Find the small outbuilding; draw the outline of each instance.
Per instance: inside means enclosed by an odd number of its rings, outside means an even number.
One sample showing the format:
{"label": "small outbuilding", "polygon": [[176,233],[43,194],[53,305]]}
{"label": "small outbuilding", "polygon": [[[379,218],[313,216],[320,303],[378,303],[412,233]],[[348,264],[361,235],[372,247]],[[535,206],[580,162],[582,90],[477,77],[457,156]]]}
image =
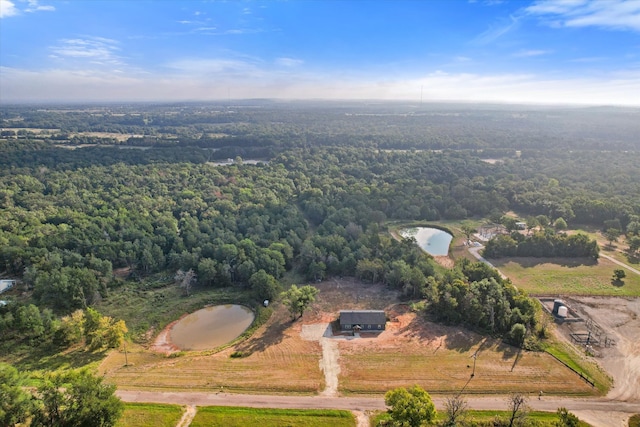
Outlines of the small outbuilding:
{"label": "small outbuilding", "polygon": [[339,322],[340,324],[340,330],[344,332],[351,332],[355,331],[364,332],[381,332],[385,330],[386,322],[386,316],[383,310],[345,310],[340,312]]}
{"label": "small outbuilding", "polygon": [[3,292],[12,288],[15,287],[16,283],[16,280],[9,280],[4,279],[0,280],[0,293],[4,293]]}

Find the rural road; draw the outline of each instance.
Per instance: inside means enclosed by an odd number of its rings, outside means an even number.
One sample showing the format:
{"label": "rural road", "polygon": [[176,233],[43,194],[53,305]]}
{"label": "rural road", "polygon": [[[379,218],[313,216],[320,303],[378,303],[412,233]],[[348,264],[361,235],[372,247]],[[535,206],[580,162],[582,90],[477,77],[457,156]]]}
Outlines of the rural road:
{"label": "rural road", "polygon": [[[337,409],[357,411],[378,410],[386,410],[383,398],[363,397],[286,396],[282,395],[255,395],[224,393],[186,392],[164,392],[119,390],[115,393],[125,402],[138,402],[206,406],[237,406],[261,408],[302,409]],[[534,410],[538,410],[555,412],[559,407],[564,407],[577,414],[586,411],[590,413],[599,413],[603,419],[609,419],[612,415],[617,413],[627,417],[631,414],[640,413],[640,402],[623,402],[615,401],[604,398],[568,398],[549,396],[538,400],[536,396],[532,396],[527,403]],[[506,396],[465,396],[470,409],[487,410],[506,409]],[[444,407],[445,397],[433,396],[433,400],[439,410]]]}
{"label": "rural road", "polygon": [[471,245],[468,249],[468,250],[478,261],[482,262],[495,269],[500,275],[503,279],[507,279],[507,276],[505,275],[490,262],[481,256],[479,253],[480,250],[484,249],[484,246],[475,246],[471,247]]}

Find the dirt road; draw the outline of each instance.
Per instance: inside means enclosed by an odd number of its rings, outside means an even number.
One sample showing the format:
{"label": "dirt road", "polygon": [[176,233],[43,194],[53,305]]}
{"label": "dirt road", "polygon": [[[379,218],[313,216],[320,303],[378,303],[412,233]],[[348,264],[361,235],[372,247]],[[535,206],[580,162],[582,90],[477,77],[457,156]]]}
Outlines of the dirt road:
{"label": "dirt road", "polygon": [[[386,410],[383,398],[351,397],[299,396],[255,395],[220,393],[135,391],[118,390],[117,394],[124,402],[141,402],[207,406],[235,406],[265,408],[304,409],[337,409],[357,411],[378,410]],[[558,407],[565,407],[579,416],[583,413],[590,414],[589,418],[593,420],[598,419],[607,420],[607,424],[593,424],[611,427],[619,425],[611,420],[627,420],[631,414],[640,413],[640,402],[621,402],[603,398],[588,399],[574,398],[543,397],[540,401],[536,396],[532,396],[527,403],[532,409],[555,412]],[[470,409],[484,410],[497,409],[506,409],[506,398],[502,396],[479,397],[470,395],[467,399]],[[434,396],[434,402],[439,410],[444,407],[445,397]]]}

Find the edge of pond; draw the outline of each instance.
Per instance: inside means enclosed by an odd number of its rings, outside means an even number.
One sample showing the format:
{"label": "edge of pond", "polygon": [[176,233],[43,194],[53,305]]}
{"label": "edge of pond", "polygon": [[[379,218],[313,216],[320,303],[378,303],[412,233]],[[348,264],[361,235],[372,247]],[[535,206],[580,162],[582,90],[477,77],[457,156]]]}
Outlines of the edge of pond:
{"label": "edge of pond", "polygon": [[211,349],[201,350],[183,350],[172,343],[170,336],[171,331],[178,322],[190,314],[208,307],[212,307],[225,304],[207,304],[189,313],[185,313],[175,320],[166,325],[156,337],[148,349],[154,352],[163,354],[169,357],[180,357],[187,354],[194,355],[209,355],[217,353],[247,339],[252,336],[254,332],[268,320],[273,312],[271,308],[262,306],[257,304],[253,306],[247,304],[237,303],[233,304],[248,308],[253,313],[254,318],[250,326],[246,329],[237,337],[229,342]]}

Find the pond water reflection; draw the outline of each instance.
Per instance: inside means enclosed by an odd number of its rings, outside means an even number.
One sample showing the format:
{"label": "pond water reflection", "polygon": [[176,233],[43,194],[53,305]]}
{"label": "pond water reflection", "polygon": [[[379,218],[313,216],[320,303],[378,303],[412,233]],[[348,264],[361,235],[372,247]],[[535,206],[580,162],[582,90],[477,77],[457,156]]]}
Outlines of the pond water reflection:
{"label": "pond water reflection", "polygon": [[239,305],[219,305],[199,310],[186,316],[176,323],[170,333],[171,341],[174,345],[183,350],[199,350],[212,349],[229,342],[241,335],[252,323],[254,319],[254,314],[249,308]]}
{"label": "pond water reflection", "polygon": [[442,230],[428,227],[414,227],[400,230],[400,235],[405,238],[414,237],[418,243],[419,246],[428,253],[434,256],[444,256],[448,255],[449,247],[453,237],[452,235]]}

